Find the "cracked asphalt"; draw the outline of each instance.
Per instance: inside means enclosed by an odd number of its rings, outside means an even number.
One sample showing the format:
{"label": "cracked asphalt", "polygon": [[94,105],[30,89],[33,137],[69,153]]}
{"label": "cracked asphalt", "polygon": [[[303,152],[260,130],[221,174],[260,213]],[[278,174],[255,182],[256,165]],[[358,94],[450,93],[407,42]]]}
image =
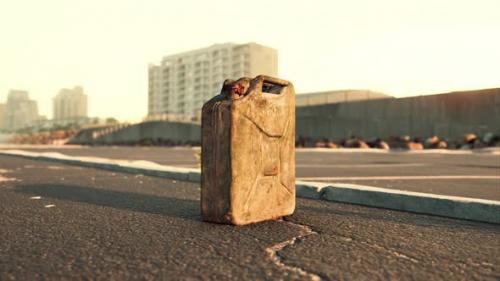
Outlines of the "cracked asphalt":
{"label": "cracked asphalt", "polygon": [[[295,214],[282,220],[240,227],[207,223],[200,220],[199,185],[139,175],[120,173],[6,156],[0,157],[0,280],[66,279],[125,280],[134,279],[157,280],[302,280],[315,277],[327,280],[500,280],[500,225],[487,224],[436,217],[344,204],[303,199],[298,199]],[[276,262],[270,253],[275,249]]]}

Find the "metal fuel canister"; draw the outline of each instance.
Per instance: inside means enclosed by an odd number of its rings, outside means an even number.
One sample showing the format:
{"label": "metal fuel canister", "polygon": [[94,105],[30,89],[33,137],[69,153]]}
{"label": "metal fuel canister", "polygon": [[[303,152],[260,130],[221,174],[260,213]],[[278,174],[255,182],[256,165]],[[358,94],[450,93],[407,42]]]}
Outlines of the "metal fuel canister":
{"label": "metal fuel canister", "polygon": [[202,153],[201,206],[203,221],[241,225],[279,218],[293,213],[295,208],[295,93],[292,83],[276,78],[261,75],[254,78],[241,78],[235,81],[225,80],[221,93],[205,103],[202,109]]}

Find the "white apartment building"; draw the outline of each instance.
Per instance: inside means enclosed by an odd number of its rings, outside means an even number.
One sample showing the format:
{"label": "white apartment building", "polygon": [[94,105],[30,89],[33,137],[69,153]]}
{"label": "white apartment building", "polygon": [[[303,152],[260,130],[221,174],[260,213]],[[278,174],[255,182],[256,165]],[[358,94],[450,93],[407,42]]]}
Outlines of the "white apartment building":
{"label": "white apartment building", "polygon": [[191,118],[199,116],[204,102],[219,93],[224,79],[237,79],[241,77],[254,77],[261,74],[273,76],[278,76],[278,57],[277,50],[254,43],[240,44],[227,43],[223,44],[216,44],[209,47],[164,57],[160,65],[149,65],[148,118],[155,118],[178,116]]}
{"label": "white apartment building", "polygon": [[10,131],[13,131],[33,126],[38,119],[39,119],[37,102],[30,99],[27,91],[21,90],[10,90],[8,96],[7,101],[5,105],[3,116],[3,128]]}
{"label": "white apartment building", "polygon": [[54,97],[53,102],[53,118],[55,123],[69,123],[77,121],[81,119],[86,119],[87,117],[88,106],[87,103],[87,95],[85,95],[82,87],[77,86],[72,89],[61,89],[58,94]]}

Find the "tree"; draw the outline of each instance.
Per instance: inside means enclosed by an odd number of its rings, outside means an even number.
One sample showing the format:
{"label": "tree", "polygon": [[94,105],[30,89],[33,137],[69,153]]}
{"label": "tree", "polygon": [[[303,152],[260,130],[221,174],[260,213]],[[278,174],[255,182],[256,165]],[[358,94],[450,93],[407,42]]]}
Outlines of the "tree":
{"label": "tree", "polygon": [[118,120],[112,117],[108,117],[107,119],[106,117],[105,123],[108,124],[118,124],[119,122]]}

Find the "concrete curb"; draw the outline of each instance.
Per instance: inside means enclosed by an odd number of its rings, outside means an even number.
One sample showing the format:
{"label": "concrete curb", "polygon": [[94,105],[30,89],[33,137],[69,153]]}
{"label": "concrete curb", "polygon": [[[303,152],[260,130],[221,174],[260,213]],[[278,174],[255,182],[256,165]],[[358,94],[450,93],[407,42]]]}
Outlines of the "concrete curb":
{"label": "concrete curb", "polygon": [[[404,211],[468,220],[500,224],[500,201],[496,201],[479,199],[403,191],[343,183],[332,183],[296,181],[296,193],[298,197],[304,198],[362,205]],[[92,157],[73,157],[58,153],[40,153],[15,150],[0,150],[0,154],[38,160],[48,161],[128,173],[137,173],[152,176],[190,182],[199,183],[201,179],[201,174],[199,169],[182,168],[162,165],[147,161],[135,161],[115,160]]]}
{"label": "concrete curb", "polygon": [[298,196],[306,198],[362,205],[417,213],[433,215],[468,220],[500,224],[500,201],[486,200],[480,199],[412,192],[359,185],[343,183],[306,182],[302,181],[296,183]]}
{"label": "concrete curb", "polygon": [[40,160],[86,167],[103,169],[112,171],[132,173],[138,173],[146,175],[183,181],[198,182],[200,181],[200,173],[199,169],[195,169],[161,165],[147,161],[136,161],[116,160],[93,157],[73,157],[58,153],[41,153],[16,150],[0,151],[1,155],[17,156],[34,160]]}

